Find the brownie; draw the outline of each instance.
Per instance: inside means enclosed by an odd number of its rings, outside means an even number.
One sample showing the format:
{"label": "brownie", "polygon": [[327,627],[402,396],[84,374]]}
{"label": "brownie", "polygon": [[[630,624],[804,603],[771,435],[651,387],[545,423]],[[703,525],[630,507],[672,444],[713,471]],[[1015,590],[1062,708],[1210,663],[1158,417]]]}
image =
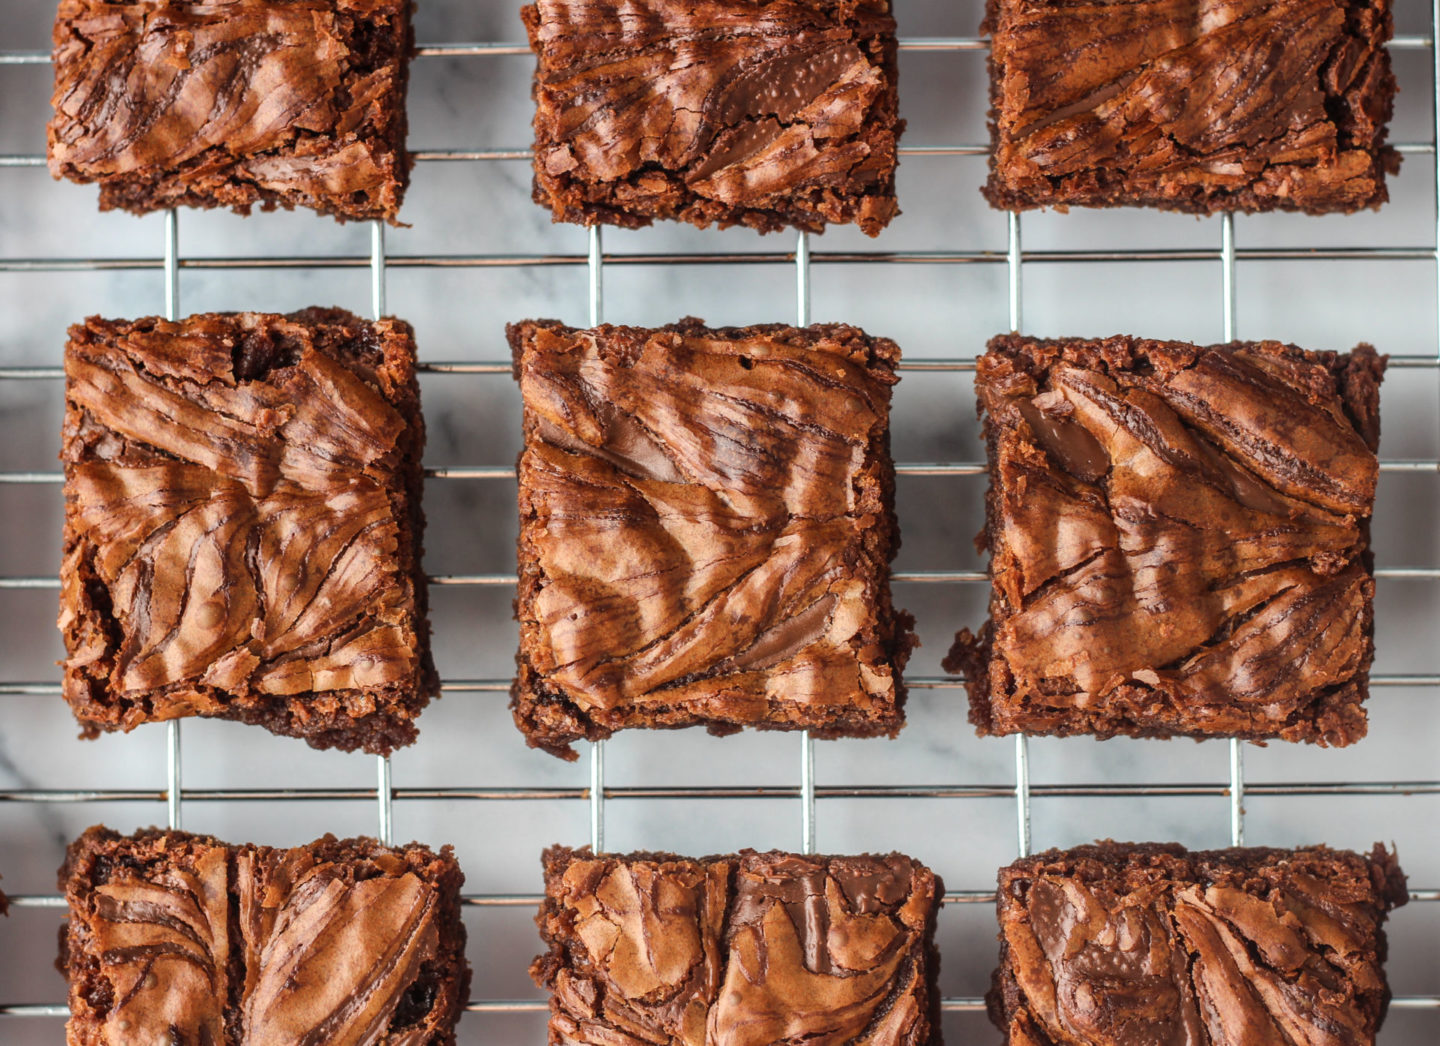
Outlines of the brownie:
{"label": "brownie", "polygon": [[460,906],[461,872],[448,845],[437,854],[419,844],[390,848],[368,838],[338,840],[329,835],[304,847],[282,848],[228,844],[208,836],[151,828],[127,837],[95,825],[69,846],[59,880],[69,908],[58,964],[69,984],[68,1041],[76,1046],[113,1046],[154,1042],[238,1046],[242,1043],[344,1044],[361,1042],[399,1046],[453,1045],[470,978]]}
{"label": "brownie", "polygon": [[423,427],[411,327],[395,319],[367,322],[341,310],[309,309],[286,316],[246,313],[196,315],[180,321],[90,319],[71,328],[65,355],[66,405],[63,439],[65,518],[60,621],[66,644],[63,692],[88,735],[189,715],[235,719],[306,740],[315,747],[386,753],[415,739],[414,719],[439,688],[429,651],[425,580],[420,568]]}
{"label": "brownie", "polygon": [[533,197],[559,221],[641,227],[660,217],[704,226],[741,224],[766,232],[788,226],[820,233],[828,223],[853,223],[873,237],[897,214],[894,183],[899,132],[895,25],[888,0],[539,0],[521,10],[537,60]]}
{"label": "brownie", "polygon": [[1267,738],[1345,746],[1365,736],[1368,673],[1373,654],[1373,580],[1368,527],[1378,475],[1379,387],[1385,362],[1366,344],[1347,354],[1307,351],[1273,342],[1241,342],[1211,347],[1119,337],[1102,340],[1036,340],[1010,335],[993,339],[978,363],[976,385],[985,426],[990,473],[986,529],[979,542],[991,552],[990,619],[978,638],[962,631],[945,667],[966,673],[973,721],[981,734],[1070,734]]}
{"label": "brownie", "polygon": [[530,744],[573,759],[572,740],[605,738],[618,728],[704,725],[719,734],[742,728],[813,729],[819,737],[894,735],[903,724],[901,670],[913,643],[910,616],[892,607],[888,566],[898,547],[887,420],[899,351],[894,343],[843,325],[709,329],[689,319],[659,330],[612,326],[580,331],[552,321],[528,321],[507,328],[524,405],[524,449],[519,461],[519,655],[511,707]]}
{"label": "brownie", "polygon": [[864,1043],[870,1046],[921,1046],[938,1042],[938,956],[932,938],[944,885],[929,869],[904,855],[816,856],[752,851],[693,859],[662,853],[603,855],[556,846],[544,852],[545,896],[536,922],[549,951],[535,960],[530,971],[537,984],[551,991],[550,1043],[652,1043],[661,1046],[707,1043],[747,1046],[810,1043]]}
{"label": "brownie", "polygon": [[1008,1046],[1136,1046],[1162,1043],[1249,1046],[1365,1046],[1373,1043],[1390,997],[1382,968],[1387,947],[1382,925],[1388,910],[1406,902],[1405,878],[1393,855],[1377,844],[1370,856],[1320,847],[1291,850],[1257,848],[1191,852],[1175,845],[1130,845],[1107,842],[1023,858],[999,872],[998,907],[1002,959],[987,1000],[992,1020],[1006,1033]]}
{"label": "brownie", "polygon": [[1143,205],[1188,212],[1295,210],[1318,214],[1377,207],[1388,199],[1385,177],[1398,171],[1399,153],[1385,143],[1397,88],[1386,45],[1392,34],[1391,0],[1160,0],[1060,3],[1053,0],[988,0],[986,26],[991,38],[992,169],[984,193],[993,206],[1011,211],[1039,207]]}
{"label": "brownie", "polygon": [[408,0],[61,0],[54,30],[54,113],[48,132],[48,166],[54,177],[100,184],[100,209],[120,208],[138,214],[176,206],[225,207],[246,215],[256,203],[266,210],[304,206],[343,220],[395,219],[410,175],[405,149],[407,64],[413,48]]}

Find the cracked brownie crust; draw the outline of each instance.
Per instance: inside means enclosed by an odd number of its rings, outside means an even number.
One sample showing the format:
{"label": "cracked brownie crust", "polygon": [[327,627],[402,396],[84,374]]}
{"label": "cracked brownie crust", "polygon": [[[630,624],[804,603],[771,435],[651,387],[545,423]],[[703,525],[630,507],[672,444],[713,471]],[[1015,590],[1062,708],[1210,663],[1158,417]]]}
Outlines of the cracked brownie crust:
{"label": "cracked brownie crust", "polygon": [[1269,341],[1205,347],[1127,338],[1044,341],[1009,335],[995,338],[978,364],[976,383],[991,470],[984,544],[991,550],[991,618],[978,638],[962,631],[945,665],[966,675],[973,721],[981,734],[1072,734],[1268,738],[1346,746],[1364,736],[1368,673],[1373,653],[1373,580],[1368,527],[1378,475],[1379,387],[1385,361],[1364,344],[1349,354],[1311,352]]}
{"label": "cracked brownie crust", "polygon": [[897,214],[894,185],[898,136],[895,27],[888,0],[541,0],[521,10],[538,60],[535,84],[535,201],[551,209],[556,221],[641,227],[660,217],[701,226],[742,224],[766,232],[789,226],[820,233],[828,223],[853,223],[873,237]]}
{"label": "cracked brownie crust", "polygon": [[408,0],[137,0],[62,0],[54,30],[54,115],[49,126],[48,165],[53,177],[100,184],[100,207],[142,213],[178,206],[225,207],[246,215],[257,204],[266,210],[302,206],[346,220],[383,218],[394,222],[408,181],[409,159],[405,151],[407,64],[413,47]]}
{"label": "cracked brownie crust", "polygon": [[236,719],[307,740],[313,746],[385,753],[416,738],[415,718],[439,686],[429,654],[425,581],[420,567],[422,426],[412,330],[400,320],[363,321],[340,310],[311,309],[285,316],[252,313],[195,315],[184,320],[89,321],[71,328],[65,356],[66,412],[63,439],[65,521],[60,624],[66,642],[63,693],[88,734],[190,715]]}
{"label": "cracked brownie crust", "polygon": [[1396,87],[1385,45],[1392,33],[1391,0],[1104,0],[1086,5],[1040,0],[989,0],[985,30],[991,34],[992,149],[986,197],[997,208],[1140,205],[1190,212],[1296,210],[1318,214],[1377,207],[1388,199],[1385,176],[1397,172],[1401,157],[1385,143]]}
{"label": "cracked brownie crust", "polygon": [[1372,1046],[1390,997],[1383,970],[1387,944],[1382,925],[1388,911],[1406,902],[1405,879],[1394,856],[1378,844],[1369,856],[1319,847],[1295,850],[1249,849],[1189,852],[1178,846],[1103,843],[1023,858],[1000,872],[997,905],[1001,929],[1001,961],[987,1000],[992,1020],[1006,1033],[1008,1046],[1138,1046],[1161,1043],[1195,1046]]}
{"label": "cracked brownie crust", "polygon": [[448,846],[437,854],[422,846],[386,847],[369,838],[338,840],[328,835],[307,846],[285,849],[221,843],[212,837],[151,828],[128,838],[96,825],[70,845],[59,879],[69,907],[69,922],[62,928],[59,967],[68,979],[71,1016],[66,1028],[69,1046],[115,1046],[156,1042],[216,1046],[282,1042],[299,1046],[450,1046],[467,997],[470,977],[459,905],[463,876]]}
{"label": "cracked brownie crust", "polygon": [[894,735],[903,723],[900,672],[913,644],[909,615],[893,609],[887,579],[898,542],[893,511],[894,476],[888,448],[888,408],[899,349],[848,326],[708,328],[689,320],[659,330],[606,326],[584,332],[550,321],[531,321],[508,328],[524,405],[525,448],[519,460],[519,656],[512,706],[531,745],[574,759],[571,741],[603,738],[624,727],[706,726],[718,734],[749,727],[812,730],[820,737]]}
{"label": "cracked brownie crust", "polygon": [[660,853],[601,855],[556,846],[543,854],[546,893],[536,922],[549,949],[530,966],[533,979],[551,992],[550,1044],[642,1042],[665,1046],[789,1046],[815,1042],[892,1046],[927,1046],[938,1039],[938,955],[933,944],[935,918],[944,890],[938,876],[902,854],[832,857],[743,851],[739,854],[691,859]]}

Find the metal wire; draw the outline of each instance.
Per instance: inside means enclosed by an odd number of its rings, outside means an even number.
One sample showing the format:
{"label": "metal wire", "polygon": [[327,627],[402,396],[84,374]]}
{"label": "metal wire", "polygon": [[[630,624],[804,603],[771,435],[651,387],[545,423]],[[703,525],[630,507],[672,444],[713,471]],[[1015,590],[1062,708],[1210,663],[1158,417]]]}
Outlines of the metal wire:
{"label": "metal wire", "polygon": [[[181,827],[184,802],[374,801],[381,840],[392,842],[395,802],[455,799],[504,802],[582,800],[589,803],[591,845],[603,851],[606,801],[766,799],[801,802],[801,851],[814,852],[817,801],[873,798],[1014,800],[1018,853],[1031,852],[1031,798],[1226,797],[1230,807],[1231,843],[1243,843],[1245,795],[1297,797],[1440,795],[1440,781],[1294,781],[1245,784],[1242,746],[1231,741],[1229,775],[1225,781],[1155,784],[1121,782],[1032,784],[1028,741],[1016,736],[1013,782],[919,786],[821,786],[816,783],[813,741],[807,731],[802,735],[799,785],[638,787],[606,786],[603,741],[592,745],[588,788],[396,788],[388,759],[378,758],[376,788],[185,788],[181,772],[180,723],[167,722],[165,789],[0,789],[0,802],[62,803],[165,802],[168,824]],[[1440,324],[1440,166],[1436,163],[1436,245],[1432,247],[1238,248],[1232,215],[1223,215],[1219,249],[1023,250],[1019,214],[1008,215],[1006,250],[894,251],[813,251],[807,235],[799,234],[794,252],[604,254],[601,229],[591,227],[586,255],[422,254],[386,257],[383,224],[372,224],[370,256],[180,257],[177,213],[167,211],[163,257],[53,257],[0,259],[0,273],[162,270],[167,318],[179,316],[179,275],[182,270],[307,269],[370,268],[372,314],[384,315],[387,268],[486,268],[587,266],[590,325],[602,323],[604,265],[795,265],[798,324],[809,324],[811,267],[816,264],[1007,265],[1011,330],[1023,329],[1023,264],[1220,262],[1225,340],[1236,337],[1236,271],[1238,263],[1256,261],[1424,261],[1436,264],[1437,320]],[[1431,50],[1435,106],[1432,142],[1398,144],[1401,153],[1434,155],[1440,136],[1440,53],[1432,45],[1440,30],[1440,0],[1432,0],[1432,34],[1393,38],[1392,50]],[[419,162],[526,161],[532,157],[527,148],[425,149],[411,154]],[[530,55],[528,46],[515,43],[422,44],[419,58],[445,58]],[[982,462],[914,462],[897,464],[897,474],[913,476],[980,476],[987,470]],[[989,44],[978,37],[901,39],[904,51],[987,52]],[[427,374],[510,374],[509,361],[426,362],[418,369]],[[930,570],[895,573],[896,583],[984,584],[984,572]],[[433,479],[514,479],[510,466],[455,466],[425,470]],[[1440,674],[1381,673],[1371,677],[1373,688],[1440,687]],[[990,150],[984,144],[902,146],[901,156],[982,156]],[[475,999],[466,1010],[481,1013],[544,1012],[545,1001]],[[535,906],[538,894],[466,894],[465,904],[485,908]],[[901,371],[973,373],[974,358],[903,361]],[[448,693],[504,693],[509,679],[446,679],[441,688]],[[434,575],[436,585],[514,585],[513,574]],[[68,1007],[50,1004],[0,1005],[0,1017],[66,1017]],[[0,380],[60,380],[60,367],[0,366]],[[60,686],[51,682],[0,682],[0,695],[59,695]],[[1440,473],[1440,460],[1383,460],[1383,472]],[[12,895],[13,907],[64,910],[65,900],[56,894]],[[1440,580],[1440,568],[1384,567],[1377,578]],[[1392,356],[1391,368],[1440,370],[1440,344],[1434,356]],[[5,472],[0,483],[60,484],[60,472]],[[994,890],[958,890],[945,894],[945,904],[992,904]],[[0,588],[54,590],[57,578],[4,577]],[[1438,1010],[1440,995],[1418,995],[1393,998],[1393,1008]],[[907,679],[910,689],[957,689],[963,682],[957,676]],[[0,52],[0,65],[46,65],[48,53]],[[984,999],[952,996],[941,1001],[945,1011],[983,1011]],[[42,167],[44,156],[3,155],[0,167]],[[1416,889],[1410,893],[1416,902],[1440,902],[1440,889]]]}

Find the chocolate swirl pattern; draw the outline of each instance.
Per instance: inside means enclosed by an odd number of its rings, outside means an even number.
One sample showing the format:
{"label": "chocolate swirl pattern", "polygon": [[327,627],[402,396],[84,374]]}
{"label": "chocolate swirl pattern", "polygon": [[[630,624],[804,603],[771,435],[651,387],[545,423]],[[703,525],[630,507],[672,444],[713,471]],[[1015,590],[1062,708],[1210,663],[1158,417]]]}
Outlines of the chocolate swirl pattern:
{"label": "chocolate swirl pattern", "polygon": [[1396,88],[1385,45],[1392,32],[1391,0],[1109,0],[1094,4],[1058,4],[1043,0],[990,0],[987,24],[992,35],[993,154],[986,196],[995,207],[1011,210],[1035,206],[1141,204],[1199,213],[1284,209],[1323,213],[1377,206],[1388,199],[1384,176],[1398,170],[1399,154],[1384,143]]}
{"label": "chocolate swirl pattern", "polygon": [[127,838],[96,826],[71,845],[60,880],[71,909],[62,943],[62,963],[70,980],[71,1017],[67,1040],[77,1046],[129,1046],[159,1042],[188,1046],[445,1046],[452,1043],[468,980],[459,910],[460,874],[448,850],[437,855],[421,847],[387,848],[365,839],[338,841],[331,836],[292,850],[228,845],[208,837],[152,829]]}
{"label": "chocolate swirl pattern", "polygon": [[963,632],[947,664],[970,676],[972,719],[983,733],[1114,734],[1273,737],[1343,746],[1364,736],[1366,683],[1373,645],[1368,521],[1378,475],[1378,385],[1384,364],[1367,345],[1346,356],[1311,353],[1273,343],[1246,343],[1214,348],[1116,338],[1101,342],[1041,342],[1010,336],[993,340],[976,378],[992,463],[986,539],[992,554],[991,622],[978,640]]}
{"label": "chocolate swirl pattern", "polygon": [[72,329],[67,355],[66,532],[61,621],[68,647],[64,694],[90,729],[130,729],[139,723],[196,714],[258,721],[320,744],[383,750],[413,737],[411,721],[427,695],[429,673],[417,564],[419,427],[409,330],[392,320],[368,325],[347,314],[316,312],[288,318],[244,314],[125,324],[94,320]]}
{"label": "chocolate swirl pattern", "polygon": [[252,206],[306,206],[344,219],[395,218],[408,178],[404,94],[409,43],[409,7],[401,0],[286,1],[224,0],[203,4],[158,0],[117,3],[104,0],[62,0],[55,28],[53,117],[49,130],[49,166],[54,177],[101,184],[101,209],[117,207],[139,213],[180,205],[228,207],[247,214]]}
{"label": "chocolate swirl pattern", "polygon": [[831,734],[893,733],[900,724],[898,673],[909,650],[908,620],[889,605],[888,564],[894,550],[893,479],[886,434],[896,346],[847,327],[706,329],[693,322],[662,330],[604,327],[588,333],[544,322],[510,328],[525,407],[526,448],[520,459],[520,671],[514,694],[515,718],[533,744],[573,758],[569,742],[631,726],[810,727]]}
{"label": "chocolate swirl pattern", "polygon": [[874,236],[895,216],[894,177],[898,133],[894,25],[887,0],[845,0],[841,3],[710,0],[679,4],[657,0],[540,0],[522,11],[539,64],[536,76],[535,201],[552,208],[557,220],[639,227],[657,218],[673,218],[699,225],[740,223],[769,232],[787,225],[821,232],[825,223],[852,222]]}
{"label": "chocolate swirl pattern", "polygon": [[1025,858],[1001,872],[998,904],[1002,928],[1002,965],[989,999],[992,1017],[1015,1046],[1220,1046],[1366,1046],[1373,1043],[1389,997],[1381,964],[1385,948],[1382,922],[1388,910],[1406,901],[1405,883],[1393,856],[1378,845],[1370,856],[1318,848],[1295,851],[1251,849],[1189,853],[1178,847],[1103,844]]}
{"label": "chocolate swirl pattern", "polygon": [[808,1043],[854,1043],[863,1046],[917,1046],[929,1042],[934,969],[930,938],[941,885],[931,872],[907,857],[806,857],[776,853],[753,853],[696,860],[649,854],[597,857],[556,847],[545,853],[547,892],[539,923],[551,950],[532,965],[532,977],[552,991],[551,1041],[582,1044],[641,1041],[659,1046],[766,1046]]}

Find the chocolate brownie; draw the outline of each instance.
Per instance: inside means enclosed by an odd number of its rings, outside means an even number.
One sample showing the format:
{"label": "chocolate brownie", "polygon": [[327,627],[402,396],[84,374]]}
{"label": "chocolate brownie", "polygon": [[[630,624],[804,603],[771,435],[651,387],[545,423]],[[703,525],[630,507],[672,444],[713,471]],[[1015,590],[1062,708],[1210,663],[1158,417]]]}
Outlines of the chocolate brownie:
{"label": "chocolate brownie", "polygon": [[945,667],[967,674],[974,722],[982,734],[1072,734],[1268,738],[1346,746],[1364,736],[1368,672],[1373,652],[1373,580],[1368,528],[1378,475],[1379,387],[1385,361],[1365,344],[1348,354],[1307,351],[1269,341],[1206,347],[1128,338],[1044,341],[1011,335],[995,338],[978,364],[976,387],[985,425],[990,472],[985,543],[991,552],[990,620],[978,639],[962,631]]}
{"label": "chocolate brownie", "polygon": [[549,949],[530,966],[535,982],[551,991],[550,1043],[651,1043],[668,1046],[706,1042],[743,1046],[810,1043],[864,1043],[870,1046],[921,1046],[938,1041],[938,957],[932,938],[943,886],[931,870],[901,854],[830,857],[754,851],[692,859],[661,853],[598,856],[557,846],[543,854],[546,893],[536,922]]}
{"label": "chocolate brownie", "polygon": [[1385,140],[1397,88],[1386,45],[1392,33],[1391,0],[1234,0],[1221,5],[1195,0],[1106,0],[1098,3],[1058,3],[1053,0],[989,0],[985,30],[991,34],[992,153],[986,197],[997,208],[1140,205],[1190,212],[1294,210],[1317,214],[1377,207],[1388,199],[1385,177],[1398,171],[1400,156]]}
{"label": "chocolate brownie", "polygon": [[534,198],[560,221],[640,227],[657,218],[724,227],[738,223],[766,232],[789,226],[820,233],[828,223],[853,223],[873,237],[898,213],[894,185],[898,133],[895,24],[888,0],[539,0],[521,10],[537,62]]}
{"label": "chocolate brownie", "polygon": [[89,735],[189,715],[235,719],[305,739],[314,746],[385,753],[416,738],[415,718],[439,687],[429,653],[425,579],[420,569],[422,425],[412,329],[394,318],[369,323],[340,310],[310,309],[285,316],[250,313],[196,315],[183,320],[87,321],[71,328],[65,355],[66,409],[63,438],[65,521],[60,620],[67,648],[62,692]]}
{"label": "chocolate brownie", "polygon": [[413,49],[409,0],[61,0],[54,30],[54,113],[48,132],[49,167],[53,177],[100,184],[100,207],[142,213],[176,206],[225,207],[246,215],[256,203],[266,210],[303,206],[343,219],[395,219],[408,181],[405,98],[408,60]]}
{"label": "chocolate brownie", "polygon": [[417,844],[389,848],[367,838],[337,840],[332,835],[294,849],[225,844],[212,837],[151,828],[126,837],[96,825],[70,845],[59,879],[69,907],[58,964],[69,984],[68,1041],[77,1046],[119,1046],[140,1043],[232,1044],[263,1043],[441,1046],[455,1042],[454,1028],[465,1005],[470,977],[460,910],[461,872],[448,845],[437,853]]}
{"label": "chocolate brownie", "polygon": [[1178,846],[1104,843],[1024,858],[999,872],[998,904],[1002,960],[987,1000],[992,1020],[1006,1033],[1008,1046],[1135,1046],[1154,1043],[1214,1044],[1218,1046],[1372,1046],[1390,997],[1382,968],[1387,947],[1382,925],[1388,910],[1406,902],[1405,878],[1393,855],[1377,844],[1370,856],[1318,847],[1295,850],[1238,849],[1189,853]]}
{"label": "chocolate brownie", "polygon": [[606,326],[584,332],[550,321],[528,321],[508,328],[524,405],[524,449],[519,462],[519,655],[512,707],[531,745],[574,759],[570,741],[605,738],[618,728],[704,725],[719,734],[742,728],[812,729],[822,737],[894,735],[903,723],[900,673],[912,643],[909,616],[892,608],[888,569],[898,544],[893,508],[894,476],[888,448],[888,413],[899,348],[849,326],[706,328],[692,319],[659,330]]}

